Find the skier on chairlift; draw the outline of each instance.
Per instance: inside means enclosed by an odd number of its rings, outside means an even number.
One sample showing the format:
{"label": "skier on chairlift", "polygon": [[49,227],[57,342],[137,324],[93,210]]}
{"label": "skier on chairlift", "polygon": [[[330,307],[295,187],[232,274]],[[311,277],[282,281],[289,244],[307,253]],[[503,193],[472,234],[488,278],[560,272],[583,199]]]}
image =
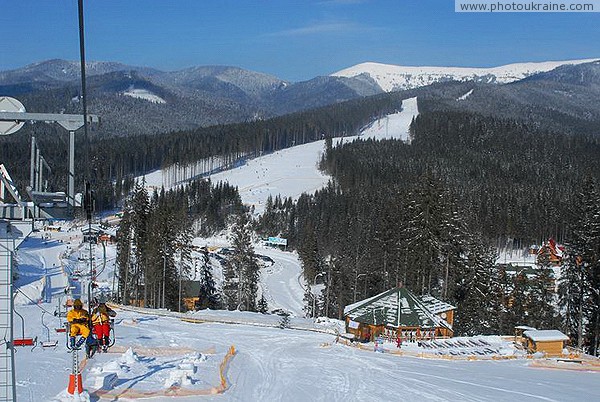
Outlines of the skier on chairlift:
{"label": "skier on chairlift", "polygon": [[[73,309],[68,312],[67,316],[67,320],[70,325],[69,336],[70,334],[70,345],[71,349],[79,349],[86,341],[90,334],[90,330],[88,326],[89,318],[89,312],[83,308],[83,304],[80,299],[76,299],[73,303]],[[76,343],[76,336],[81,335],[81,337]]]}
{"label": "skier on chairlift", "polygon": [[93,329],[96,336],[99,344],[102,348],[102,352],[106,352],[110,344],[110,318],[116,316],[116,312],[108,307],[105,303],[100,303],[93,311],[92,317]]}

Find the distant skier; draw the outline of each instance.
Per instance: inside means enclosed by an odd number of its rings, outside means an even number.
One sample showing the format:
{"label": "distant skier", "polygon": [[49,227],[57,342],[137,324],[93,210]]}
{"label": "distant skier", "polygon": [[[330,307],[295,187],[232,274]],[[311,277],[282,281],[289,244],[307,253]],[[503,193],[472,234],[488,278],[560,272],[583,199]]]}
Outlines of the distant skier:
{"label": "distant skier", "polygon": [[[90,333],[90,330],[88,326],[89,318],[89,312],[83,308],[83,304],[80,299],[76,299],[73,303],[73,309],[68,312],[67,319],[70,325],[70,329],[69,333],[70,337],[70,345],[72,349],[79,349],[87,339]],[[81,337],[76,343],[75,341],[77,335],[81,335]]]}
{"label": "distant skier", "polygon": [[402,344],[402,338],[400,334],[398,334],[396,341],[397,348],[401,348]]}
{"label": "distant skier", "polygon": [[116,312],[108,307],[105,303],[100,303],[93,311],[92,318],[93,328],[97,338],[99,344],[102,348],[102,352],[107,352],[110,342],[110,318],[116,316]]}

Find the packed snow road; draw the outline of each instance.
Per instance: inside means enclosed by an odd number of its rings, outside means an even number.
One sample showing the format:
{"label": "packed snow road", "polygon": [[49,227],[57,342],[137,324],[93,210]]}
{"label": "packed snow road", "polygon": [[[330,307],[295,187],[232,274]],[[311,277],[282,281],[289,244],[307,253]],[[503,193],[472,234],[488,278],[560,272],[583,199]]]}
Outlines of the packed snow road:
{"label": "packed snow road", "polygon": [[261,274],[260,285],[263,290],[271,311],[275,309],[279,309],[287,311],[298,317],[304,317],[303,303],[304,293],[302,274],[302,268],[297,254],[286,252],[271,248],[261,248],[256,250],[257,253],[268,256],[274,260],[274,264],[267,266],[261,270]]}

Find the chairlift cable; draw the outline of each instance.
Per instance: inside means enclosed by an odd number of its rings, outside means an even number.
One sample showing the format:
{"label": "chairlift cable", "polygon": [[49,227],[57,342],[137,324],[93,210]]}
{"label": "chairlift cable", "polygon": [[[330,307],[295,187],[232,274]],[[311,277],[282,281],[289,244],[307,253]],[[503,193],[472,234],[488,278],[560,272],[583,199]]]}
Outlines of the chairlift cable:
{"label": "chairlift cable", "polygon": [[[42,307],[35,301],[25,294],[21,289],[17,288],[16,291],[22,294],[24,297],[30,301],[37,307],[48,314],[54,316],[54,313],[52,313]],[[57,318],[58,319],[60,320],[61,319]]]}

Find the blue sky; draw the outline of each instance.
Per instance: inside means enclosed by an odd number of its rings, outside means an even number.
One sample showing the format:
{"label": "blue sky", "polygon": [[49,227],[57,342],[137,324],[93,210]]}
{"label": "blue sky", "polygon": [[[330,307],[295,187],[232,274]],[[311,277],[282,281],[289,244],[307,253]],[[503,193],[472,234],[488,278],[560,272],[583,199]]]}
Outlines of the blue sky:
{"label": "blue sky", "polygon": [[[426,65],[488,67],[517,62],[574,59],[600,57],[598,34],[600,13],[493,13],[454,13],[454,0],[158,0],[85,0],[86,58],[90,61],[115,61],[169,71],[200,65],[231,65],[269,74],[291,81],[300,81],[327,74],[366,61],[403,65]],[[77,0],[3,0],[0,16],[0,70],[16,68],[35,62],[55,58],[79,60]]]}

